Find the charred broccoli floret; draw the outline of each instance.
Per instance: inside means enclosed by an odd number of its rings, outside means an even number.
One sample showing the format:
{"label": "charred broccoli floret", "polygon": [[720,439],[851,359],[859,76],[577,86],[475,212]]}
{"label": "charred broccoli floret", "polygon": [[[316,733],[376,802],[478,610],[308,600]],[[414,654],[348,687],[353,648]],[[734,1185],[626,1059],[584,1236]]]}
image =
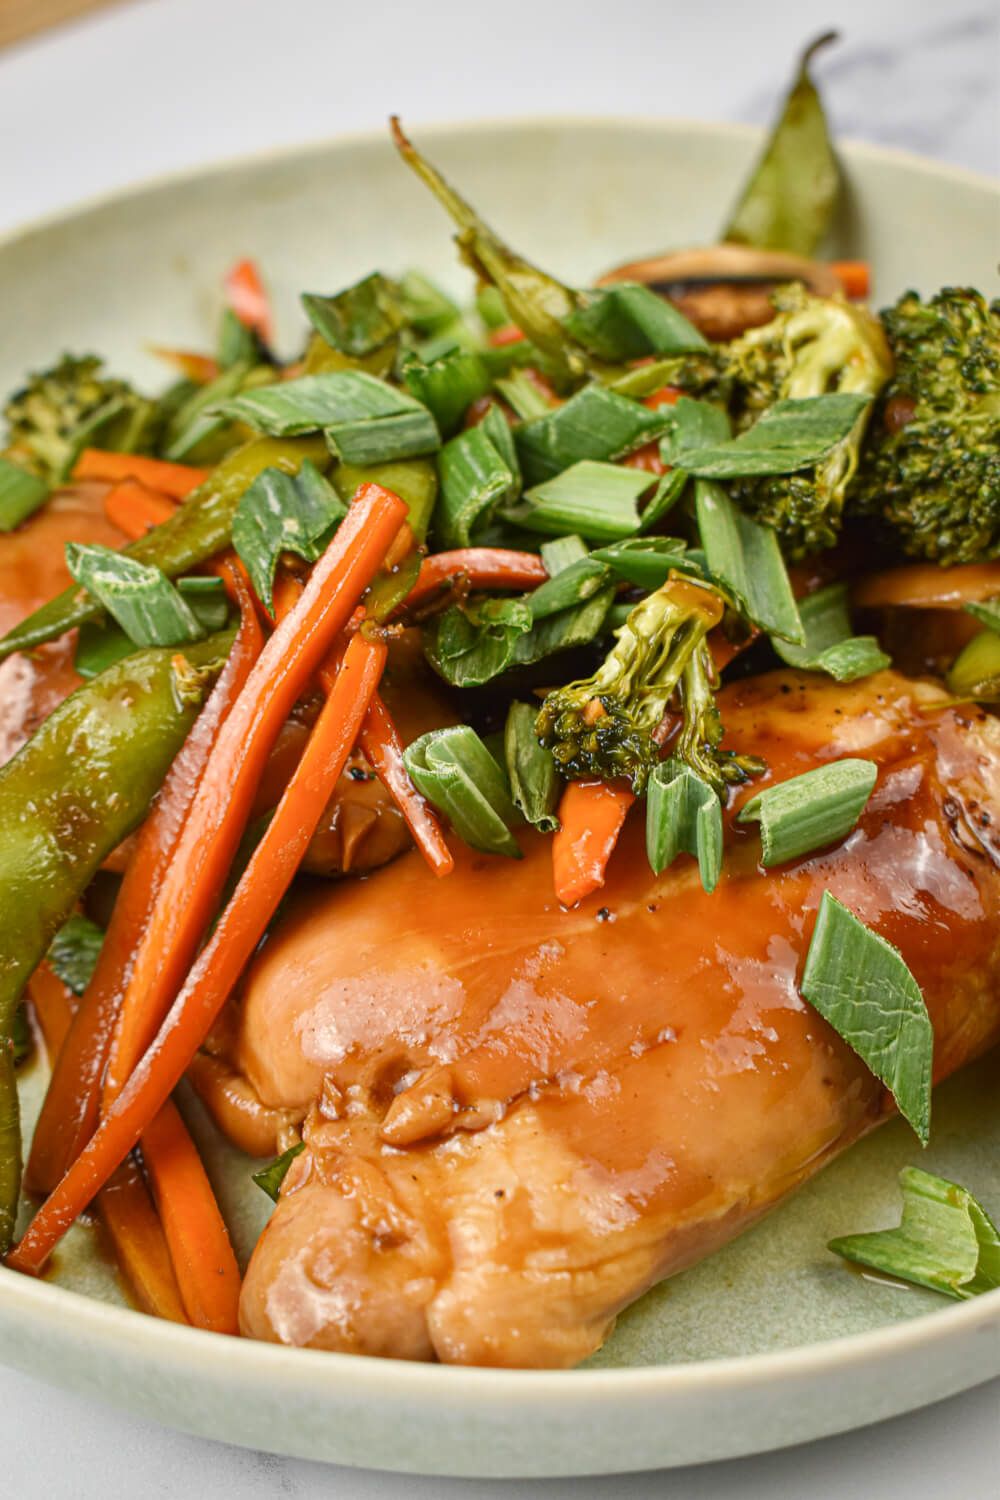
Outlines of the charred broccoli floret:
{"label": "charred broccoli floret", "polygon": [[721,794],[726,785],[744,780],[762,768],[757,759],[719,751],[723,730],[713,693],[718,679],[706,636],[722,617],[725,601],[716,589],[673,574],[663,586],[638,603],[616,634],[615,645],[592,677],[553,690],[545,698],[535,726],[540,742],[551,749],[560,772],[570,780],[593,776],[628,779],[639,794],[662,753],[654,735],[676,693],[683,724],[670,749]]}
{"label": "charred broccoli floret", "polygon": [[[892,374],[892,357],[879,321],[865,309],[840,300],[812,295],[800,285],[791,285],[775,294],[777,316],[768,324],[754,328],[726,347],[726,374],[730,410],[740,428],[747,427],[779,399],[803,399],[835,391],[876,397]],[[848,436],[815,467],[791,474],[733,481],[731,493],[747,512],[777,530],[785,553],[793,559],[833,545],[839,535],[846,494],[857,469],[861,447],[870,416],[870,406],[861,413]]]}
{"label": "charred broccoli floret", "polygon": [[896,363],[896,373],[880,399],[862,455],[861,467],[848,499],[851,509],[885,522],[892,540],[905,554],[950,564],[1000,556],[1000,301],[991,305],[975,290],[946,288],[926,302],[910,291],[882,315]]}
{"label": "charred broccoli floret", "polygon": [[12,458],[52,482],[64,479],[83,437],[95,446],[136,452],[148,448],[154,433],[156,404],[138,395],[126,382],[101,374],[102,361],[95,356],[76,357],[66,354],[54,367],[31,376],[27,385],[12,396],[3,412],[8,426],[7,451]]}

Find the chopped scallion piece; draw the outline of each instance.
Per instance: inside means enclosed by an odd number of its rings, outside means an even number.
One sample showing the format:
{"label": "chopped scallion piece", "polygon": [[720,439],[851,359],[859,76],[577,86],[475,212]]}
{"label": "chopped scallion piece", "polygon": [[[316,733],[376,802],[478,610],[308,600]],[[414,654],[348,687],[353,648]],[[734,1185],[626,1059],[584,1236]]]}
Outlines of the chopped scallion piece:
{"label": "chopped scallion piece", "polygon": [[532,631],[532,616],[529,603],[522,599],[480,596],[458,602],[427,622],[423,636],[424,652],[429,662],[442,678],[454,686],[468,688],[484,685],[514,664],[519,641]]}
{"label": "chopped scallion piece", "polygon": [[994,598],[983,601],[967,603],[963,606],[964,610],[993,632],[1000,633],[1000,599]]}
{"label": "chopped scallion piece", "polygon": [[719,485],[707,480],[699,480],[695,487],[698,527],[710,573],[734,596],[749,620],[772,635],[796,643],[804,643],[805,635],[776,534],[772,529],[755,521],[736,506]]}
{"label": "chopped scallion piece", "polygon": [[66,560],[70,573],[117,622],[136,646],[167,646],[201,639],[205,633],[191,607],[159,568],[145,565],[126,555],[98,545],[66,543]]}
{"label": "chopped scallion piece", "polygon": [[902,1219],[899,1227],[834,1239],[827,1248],[846,1259],[886,1275],[924,1287],[962,1301],[1000,1287],[1000,1233],[980,1202],[964,1187],[910,1166],[901,1170],[899,1180],[903,1195]]}
{"label": "chopped scallion piece", "polygon": [[556,813],[561,785],[552,754],[540,744],[535,733],[537,706],[515,700],[510,706],[505,726],[504,749],[507,771],[515,804],[528,822],[543,832],[555,832],[560,825]]}
{"label": "chopped scallion piece", "polygon": [[748,429],[734,438],[684,450],[683,462],[689,472],[701,478],[721,479],[788,474],[817,463],[848,436],[861,414],[870,402],[870,397],[848,392],[833,392],[799,400],[782,400],[775,403]]}
{"label": "chopped scallion piece", "polygon": [[521,852],[509,829],[520,817],[511,797],[504,773],[479,736],[469,726],[461,725],[427,733],[411,744],[404,753],[405,764],[414,782],[423,795],[448,817],[459,836],[469,845],[484,852],[520,858]]}
{"label": "chopped scallion piece", "polygon": [[403,377],[409,392],[430,410],[442,435],[448,437],[458,429],[470,405],[490,390],[490,377],[482,358],[476,352],[458,349],[428,364],[414,358],[404,366]]}
{"label": "chopped scallion piece", "polygon": [[243,393],[219,404],[218,414],[247,423],[270,436],[291,436],[324,429],[344,427],[371,420],[391,418],[407,413],[426,411],[414,397],[361,370],[338,370],[285,381]]}
{"label": "chopped scallion piece", "polygon": [[688,550],[683,540],[667,537],[638,537],[625,539],[594,551],[591,558],[610,567],[617,575],[638,587],[651,592],[661,587],[673,571],[687,572],[697,577],[704,577],[703,554]]}
{"label": "chopped scallion piece", "polygon": [[44,504],[50,493],[49,487],[45,480],[4,457],[0,457],[0,532],[9,532],[19,526]]}
{"label": "chopped scallion piece", "polygon": [[709,350],[708,343],[698,330],[672,305],[647,286],[623,282],[577,293],[575,309],[563,319],[563,325],[575,340],[599,359],[615,363],[653,355],[676,355]]}
{"label": "chopped scallion piece", "polygon": [[771,639],[775,650],[786,664],[804,670],[823,671],[839,682],[853,681],[886,668],[891,661],[873,636],[853,636],[848,612],[846,584],[838,583],[829,586],[799,601],[799,611],[804,637],[802,644],[794,644],[786,639]]}
{"label": "chopped scallion piece", "polygon": [[553,410],[549,399],[534,381],[524,371],[516,370],[509,375],[500,377],[495,381],[497,389],[518,417],[527,422],[544,417]]}
{"label": "chopped scallion piece", "polygon": [[803,997],[815,1008],[891,1092],[902,1115],[907,1119],[923,1144],[929,1139],[934,1032],[921,991],[897,948],[867,927],[829,892],[824,891],[800,984]]}
{"label": "chopped scallion piece", "polygon": [[301,299],[304,309],[313,327],[331,347],[353,358],[361,358],[381,348],[395,338],[404,320],[397,287],[378,271],[332,296],[303,293]]}
{"label": "chopped scallion piece", "polygon": [[398,290],[405,321],[422,337],[431,337],[442,333],[461,316],[457,305],[431,281],[418,271],[412,270],[405,273],[399,285]]}
{"label": "chopped scallion piece", "polygon": [[814,769],[763,790],[750,799],[739,812],[738,822],[759,821],[763,853],[762,862],[765,867],[779,865],[840,841],[853,830],[873,790],[877,775],[876,763],[864,759],[846,758]]}
{"label": "chopped scallion piece", "polygon": [[723,849],[722,807],[718,794],[688,766],[679,760],[671,758],[657,764],[647,783],[646,846],[650,865],[656,875],[671,865],[679,852],[685,852],[697,858],[702,886],[708,894],[715,890],[721,872]]}
{"label": "chopped scallion piece", "polygon": [[557,652],[587,644],[604,630],[608,612],[614,599],[615,588],[610,571],[590,558],[582,538],[574,535],[543,543],[540,554],[551,577],[525,598],[533,620],[532,629],[515,641],[513,660],[516,665],[529,665]]}
{"label": "chopped scallion piece", "polygon": [[507,518],[530,530],[557,536],[575,531],[589,541],[612,542],[635,533],[640,523],[638,500],[653,484],[653,478],[645,471],[602,462],[586,460],[574,464],[561,473],[526,492],[520,506],[507,512]]}
{"label": "chopped scallion piece", "polygon": [[516,497],[518,482],[517,478],[482,425],[463,431],[443,446],[438,459],[441,492],[435,518],[442,546],[463,547],[469,545],[473,532],[488,524],[499,507]]}
{"label": "chopped scallion piece", "polygon": [[[84,621],[79,628],[73,666],[81,677],[90,680],[138,649],[135,644],[118,625],[105,619]],[[229,605],[224,584],[220,578],[199,576],[175,579],[175,586],[192,610],[204,632],[209,635],[225,627],[229,615]]]}
{"label": "chopped scallion piece", "polygon": [[[248,360],[239,360],[227,365],[216,379],[195,389],[174,411],[166,427],[163,442],[163,454],[170,462],[184,462],[197,453],[203,443],[226,431],[230,424],[226,417],[219,414],[217,409],[220,402],[237,394],[247,380],[253,367]],[[238,328],[253,340],[255,335],[230,314]]]}
{"label": "chopped scallion piece", "polygon": [[436,451],[440,446],[440,437],[432,415],[424,406],[418,404],[415,408],[384,417],[331,424],[325,428],[325,435],[332,450],[342,461],[359,465],[383,463],[422,456]]}
{"label": "chopped scallion piece", "polygon": [[252,1179],[274,1202],[278,1201],[282,1184],[293,1161],[305,1148],[304,1142],[299,1142],[288,1149],[264,1168],[251,1174]]}
{"label": "chopped scallion piece", "polygon": [[581,460],[617,460],[662,434],[669,424],[669,412],[652,410],[599,384],[585,386],[562,405],[523,423],[514,434],[526,482],[535,485],[554,476]]}
{"label": "chopped scallion piece", "polygon": [[335,490],[308,459],[293,476],[274,468],[265,469],[244,492],[233,518],[232,537],[234,547],[246,567],[258,596],[270,611],[272,605],[273,580],[281,552],[292,552],[309,562],[317,560],[348,509]]}

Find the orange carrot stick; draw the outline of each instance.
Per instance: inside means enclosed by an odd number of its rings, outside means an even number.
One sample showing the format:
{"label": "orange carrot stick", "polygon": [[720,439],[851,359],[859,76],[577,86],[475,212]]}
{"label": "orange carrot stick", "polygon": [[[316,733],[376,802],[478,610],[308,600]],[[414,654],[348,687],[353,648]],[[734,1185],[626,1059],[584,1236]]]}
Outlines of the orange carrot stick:
{"label": "orange carrot stick", "polygon": [[141,1149],[187,1316],[193,1325],[216,1332],[234,1334],[238,1333],[238,1305],[242,1281],[229,1236],[201,1158],[174,1103],[168,1100],[142,1134]]}
{"label": "orange carrot stick", "polygon": [[[440,877],[452,873],[454,860],[445,840],[442,828],[435,812],[413,783],[405,766],[401,739],[381,696],[376,692],[358,738],[360,747],[385,788],[395,801],[409,828],[415,844],[436,876]],[[275,618],[281,620],[294,605],[303,588],[299,579],[282,569],[275,582],[274,593]],[[331,693],[337,675],[328,665],[318,673],[324,692]]]}
{"label": "orange carrot stick", "polygon": [[253,260],[245,259],[233,266],[224,279],[224,285],[227,301],[234,314],[245,326],[257,332],[263,341],[269,344],[273,338],[273,321],[269,300],[258,268]]}
{"label": "orange carrot stick", "polygon": [[206,704],[171,767],[153,809],[139,833],[92,979],[77,1009],[64,1045],[60,1048],[32,1144],[25,1179],[32,1191],[51,1191],[91,1135],[98,1120],[102,1082],[114,1025],[131,970],[133,952],[149,921],[158,888],[178,840],[199,779],[226,716],[245,683],[261,649],[263,637],[249,591],[237,574],[232,585],[241,611],[241,622],[226,664]]}
{"label": "orange carrot stick", "polygon": [[629,809],[635,800],[634,793],[624,784],[599,781],[574,781],[568,785],[561,799],[559,810],[560,827],[553,837],[553,870],[555,893],[562,906],[572,906],[604,884],[607,866]]}
{"label": "orange carrot stick", "polygon": [[293,706],[349,618],[364,587],[370,582],[406,513],[403,501],[378,485],[364,484],[330,546],[315,566],[301,599],[269,639],[218,735],[193,798],[189,812],[132,961],[130,980],[122,1001],[108,1063],[103,1099],[109,1104],[133,1070],[157,1030],[190,965],[208,925],[246,823],[259,780],[274,741]]}
{"label": "orange carrot stick", "polygon": [[[187,1323],[164,1234],[142,1175],[130,1156],[118,1167],[96,1200],[100,1216],[114,1247],[119,1266],[139,1306],[148,1313],[181,1323]],[[52,1064],[59,1055],[72,1022],[73,1008],[71,994],[45,963],[34,972],[27,989]]]}
{"label": "orange carrot stick", "polygon": [[524,341],[525,336],[522,330],[516,325],[512,323],[508,323],[496,328],[489,333],[487,341],[492,348],[503,348]]}
{"label": "orange carrot stick", "polygon": [[[359,631],[349,643],[334,689],[321,711],[302,758],[233,895],[153,1041],[87,1145],[37,1215],[6,1263],[24,1273],[39,1274],[54,1246],[145,1131],[177,1085],[225,1003],[293,877],[352,748],[385,664],[386,648]],[[323,567],[322,559],[300,605],[273,637],[287,653],[293,632],[285,627],[311,617],[324,583],[314,584]],[[399,522],[402,504],[396,510],[357,506],[365,533],[380,530],[383,552]],[[364,546],[364,539],[357,539],[355,554]]]}
{"label": "orange carrot stick", "polygon": [[407,607],[422,601],[455,579],[464,578],[473,588],[531,588],[545,582],[549,575],[539,555],[504,548],[470,547],[430,555],[423,560],[418,576],[405,601]]}
{"label": "orange carrot stick", "polygon": [[134,479],[126,479],[115,486],[104,498],[103,506],[107,519],[131,540],[135,540],[145,535],[149,530],[165,521],[175,514],[177,507],[175,502]]}
{"label": "orange carrot stick", "polygon": [[217,360],[201,353],[167,346],[149,345],[150,352],[180,370],[183,376],[197,384],[206,384],[218,377],[221,369]]}
{"label": "orange carrot stick", "polygon": [[73,478],[117,482],[128,479],[137,480],[151,489],[177,500],[183,500],[207,478],[207,470],[139,455],[85,448],[73,468]]}
{"label": "orange carrot stick", "polygon": [[871,275],[870,265],[866,262],[845,260],[831,263],[830,268],[838,278],[845,294],[848,298],[858,300],[866,299],[870,295]]}

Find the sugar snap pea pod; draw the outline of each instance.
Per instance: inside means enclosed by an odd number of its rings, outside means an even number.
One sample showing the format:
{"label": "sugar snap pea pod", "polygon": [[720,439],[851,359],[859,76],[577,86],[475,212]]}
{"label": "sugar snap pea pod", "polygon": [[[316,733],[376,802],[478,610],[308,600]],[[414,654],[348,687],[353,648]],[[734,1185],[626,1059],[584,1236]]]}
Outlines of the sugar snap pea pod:
{"label": "sugar snap pea pod", "polygon": [[[171,518],[122,550],[143,563],[159,566],[170,578],[184,572],[228,546],[235,507],[252,481],[266,468],[275,467],[289,473],[297,472],[305,458],[324,466],[330,457],[322,436],[298,439],[261,438],[250,442],[220,463]],[[98,615],[101,609],[84,590],[74,585],[40,608],[0,639],[0,661],[15,651],[33,648]]]}
{"label": "sugar snap pea pod", "polygon": [[433,192],[458,226],[456,241],[463,259],[481,279],[494,285],[501,294],[508,314],[531,342],[547,356],[556,374],[565,377],[581,375],[586,367],[580,352],[569,343],[562,321],[577,308],[577,294],[550,275],[538,269],[507,247],[471,207],[415,148],[404,133],[396,116],[391,121],[393,140],[403,159]]}
{"label": "sugar snap pea pod", "polygon": [[232,643],[231,630],[185,646],[180,659],[177,648],[154,648],[134,653],[79,689],[61,704],[15,757],[0,770],[0,1254],[6,1250],[12,1234],[20,1174],[20,1146],[12,1084],[12,1027],[17,1004],[25,983],[103,860],[140,821],[183,741]]}
{"label": "sugar snap pea pod", "polygon": [[820,97],[810,77],[809,65],[818,51],[836,39],[836,32],[821,35],[806,49],[781,114],[741,194],[721,239],[726,242],[811,256],[827,232],[840,190],[841,176]]}

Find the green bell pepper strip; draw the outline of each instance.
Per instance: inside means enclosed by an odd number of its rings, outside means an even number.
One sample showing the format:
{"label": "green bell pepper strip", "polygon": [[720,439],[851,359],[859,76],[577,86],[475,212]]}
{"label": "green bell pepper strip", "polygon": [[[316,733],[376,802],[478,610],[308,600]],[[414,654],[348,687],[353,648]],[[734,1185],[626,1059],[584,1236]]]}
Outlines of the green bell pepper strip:
{"label": "green bell pepper strip", "polygon": [[[432,459],[419,458],[360,467],[341,462],[332,473],[332,481],[341,498],[348,503],[361,483],[374,482],[398,495],[408,507],[408,523],[418,545],[424,542],[438,493],[437,467]],[[421,556],[415,551],[393,569],[380,571],[372,582],[367,601],[369,613],[377,620],[386,620],[410,591],[419,573]]]}
{"label": "green bell pepper strip", "polygon": [[807,257],[813,255],[829,228],[840,191],[841,177],[822,103],[809,74],[809,65],[818,51],[836,39],[837,33],[828,33],[816,39],[804,53],[781,114],[720,238],[726,242],[795,253]]}
{"label": "green bell pepper strip", "polygon": [[[172,517],[123,549],[125,554],[143,563],[156,565],[171,579],[223,550],[229,543],[233,515],[244,492],[263,470],[272,466],[288,473],[295,473],[307,458],[322,468],[330,461],[325,439],[320,436],[301,439],[255,439],[221,462]],[[74,585],[27,617],[0,640],[0,662],[15,651],[31,649],[101,614],[101,606],[84,590]]]}
{"label": "green bell pepper strip", "polygon": [[60,705],[14,758],[0,770],[0,1253],[6,1253],[13,1232],[20,1178],[20,1144],[13,1084],[12,1034],[15,1011],[25,984],[104,859],[143,818],[231,646],[234,632],[226,631],[182,648],[154,648],[134,653],[80,688]]}

